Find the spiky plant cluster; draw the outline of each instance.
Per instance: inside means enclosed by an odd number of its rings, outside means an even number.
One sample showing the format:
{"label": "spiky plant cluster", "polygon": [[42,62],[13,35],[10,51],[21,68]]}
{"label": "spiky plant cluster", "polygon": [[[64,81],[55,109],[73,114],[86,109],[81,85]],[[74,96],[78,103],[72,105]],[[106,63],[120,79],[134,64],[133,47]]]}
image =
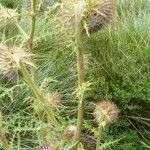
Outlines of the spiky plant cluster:
{"label": "spiky plant cluster", "polygon": [[109,101],[103,100],[105,101],[100,102],[97,104],[95,109],[94,112],[95,119],[99,122],[104,122],[106,124],[110,124],[116,121],[117,119],[119,114],[119,110],[115,104]]}
{"label": "spiky plant cluster", "polygon": [[[87,31],[85,32],[91,33],[96,32],[100,30],[108,24],[110,23],[114,16],[115,12],[115,7],[114,0],[86,0],[81,2],[85,3],[80,7],[84,7],[81,9],[84,9],[82,16],[82,22],[84,29],[83,27],[84,32]],[[61,19],[69,29],[72,32],[76,31],[75,30],[75,12],[74,8],[76,4],[80,2],[82,0],[64,0],[64,1],[62,9],[60,13],[60,17]]]}
{"label": "spiky plant cluster", "polygon": [[29,70],[30,68],[34,67],[34,66],[32,62],[32,58],[33,54],[32,54],[27,50],[21,47],[15,46],[14,44],[14,46],[9,48],[7,47],[0,48],[0,74],[9,79],[15,78],[17,76],[15,75],[21,76],[21,73],[19,67],[20,69],[20,67],[19,63],[21,59]]}
{"label": "spiky plant cluster", "polygon": [[17,17],[18,13],[17,14],[16,10],[5,8],[0,4],[0,23],[4,23],[5,22],[10,21],[14,18]]}

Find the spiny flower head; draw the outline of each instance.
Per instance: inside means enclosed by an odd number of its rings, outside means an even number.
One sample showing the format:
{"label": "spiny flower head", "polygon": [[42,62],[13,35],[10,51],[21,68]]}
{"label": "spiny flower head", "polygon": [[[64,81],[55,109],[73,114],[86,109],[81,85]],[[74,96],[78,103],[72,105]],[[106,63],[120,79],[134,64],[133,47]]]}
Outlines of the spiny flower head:
{"label": "spiny flower head", "polygon": [[15,77],[17,76],[15,75],[19,75],[21,74],[20,69],[20,61],[23,61],[26,66],[28,69],[34,67],[33,63],[32,62],[32,58],[31,60],[32,54],[30,52],[25,49],[21,47],[18,47],[14,45],[14,46],[9,48],[7,47],[0,48],[0,74],[7,78],[11,79]]}
{"label": "spiny flower head", "polygon": [[94,115],[97,121],[101,123],[110,124],[116,121],[118,117],[119,113],[119,110],[115,104],[109,101],[103,100],[105,101],[100,102],[96,104],[96,107],[94,111]]}
{"label": "spiny flower head", "polygon": [[70,125],[66,127],[63,132],[63,137],[67,139],[72,139],[75,135],[77,131],[77,127],[74,125]]}
{"label": "spiny flower head", "polygon": [[[114,0],[89,0],[85,1],[77,0],[64,0],[64,4],[60,13],[60,17],[61,19],[69,29],[71,32],[75,32],[75,12],[75,7],[80,7],[76,9],[80,11],[81,10],[82,24],[84,28],[83,30],[89,33],[91,33],[96,32],[100,30],[108,24],[110,23],[113,18],[115,14],[115,7]],[[81,7],[82,7],[84,8],[81,9]]]}
{"label": "spiny flower head", "polygon": [[50,92],[52,93],[48,93],[47,98],[48,102],[54,107],[56,107],[60,106],[61,102],[61,97],[59,93],[57,92]]}

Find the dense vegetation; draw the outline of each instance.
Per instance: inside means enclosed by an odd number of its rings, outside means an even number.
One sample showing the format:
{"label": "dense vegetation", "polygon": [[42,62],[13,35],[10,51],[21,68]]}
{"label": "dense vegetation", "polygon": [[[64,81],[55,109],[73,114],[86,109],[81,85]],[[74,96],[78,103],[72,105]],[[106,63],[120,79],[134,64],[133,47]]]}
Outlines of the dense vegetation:
{"label": "dense vegetation", "polygon": [[[97,124],[92,114],[96,102],[105,99],[112,101],[118,106],[120,113],[118,120],[114,123],[106,127],[101,140],[103,149],[110,150],[146,150],[150,149],[150,65],[150,14],[149,12],[150,0],[118,0],[116,17],[111,26],[109,26],[98,32],[90,35],[90,37],[84,36],[83,40],[85,67],[86,73],[85,78],[88,89],[85,96],[84,121],[83,133],[85,137],[89,137],[90,149],[95,149],[95,144],[92,145],[92,141],[97,133]],[[35,73],[37,82],[42,91],[55,92],[59,92],[61,99],[61,105],[55,109],[55,114],[64,129],[68,125],[76,125],[77,117],[77,108],[78,102],[75,94],[77,82],[76,59],[75,46],[73,36],[56,18],[55,13],[58,8],[52,6],[44,12],[44,8],[40,9],[37,14],[36,27],[34,39],[34,58],[36,69]],[[38,119],[33,107],[33,96],[28,85],[20,80],[9,80],[0,76],[0,106],[3,116],[3,127],[11,149],[18,150],[31,150],[37,149],[42,143],[42,139],[40,135],[40,130],[46,127],[47,137],[59,140],[64,145],[66,150],[69,149],[70,143],[65,143],[57,133],[53,131],[53,127],[45,121]],[[22,6],[23,1],[0,0],[1,5],[10,8],[17,9],[20,14],[19,23],[13,26],[7,26],[0,24],[0,35],[1,42],[8,45],[21,44],[25,41],[30,30],[30,18]]]}

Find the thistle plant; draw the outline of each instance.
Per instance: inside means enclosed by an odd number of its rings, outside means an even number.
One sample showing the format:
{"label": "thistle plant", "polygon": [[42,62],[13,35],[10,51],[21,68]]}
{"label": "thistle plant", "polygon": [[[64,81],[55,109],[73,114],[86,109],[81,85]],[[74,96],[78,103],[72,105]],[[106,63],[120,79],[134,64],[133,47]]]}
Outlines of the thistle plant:
{"label": "thistle plant", "polygon": [[45,115],[47,119],[49,123],[50,123],[58,130],[60,130],[60,127],[58,122],[54,115],[53,111],[51,107],[47,106],[47,98],[45,97],[45,93],[41,92],[40,88],[38,86],[35,82],[35,81],[32,77],[30,69],[35,68],[35,67],[32,61],[32,58],[33,54],[32,54],[27,50],[21,47],[14,46],[11,48],[7,48],[1,49],[0,54],[0,74],[8,78],[13,78],[17,75],[16,74],[20,76],[21,78],[31,89],[32,90],[35,102],[34,102],[38,107],[38,108],[42,110],[43,111],[37,111],[37,113],[40,119],[42,119]]}
{"label": "thistle plant", "polygon": [[[84,79],[84,61],[83,56],[84,54],[82,44],[82,37],[86,32],[88,36],[89,35],[100,30],[108,24],[110,23],[115,13],[115,9],[114,2],[113,0],[71,0],[67,1],[65,0],[62,9],[59,14],[60,19],[61,19],[71,32],[75,34],[75,42],[77,58],[78,83],[79,88],[85,82]],[[83,117],[84,113],[83,109],[84,107],[83,102],[84,96],[79,96],[78,99],[79,99],[78,106],[77,130],[77,132],[75,138],[75,144],[80,142],[81,138],[81,134],[83,122]],[[76,150],[78,146],[78,144],[75,147]]]}
{"label": "thistle plant", "polygon": [[103,130],[105,129],[106,125],[108,125],[114,123],[117,119],[119,114],[119,110],[115,104],[111,102],[107,101],[102,101],[98,103],[97,102],[93,115],[94,113],[94,116],[99,125],[98,130],[97,139],[96,150],[100,150],[100,140],[102,137]]}
{"label": "thistle plant", "polygon": [[6,137],[2,126],[3,126],[3,121],[2,114],[0,111],[0,138],[3,150],[4,149],[5,150],[9,150],[9,145],[8,141]]}

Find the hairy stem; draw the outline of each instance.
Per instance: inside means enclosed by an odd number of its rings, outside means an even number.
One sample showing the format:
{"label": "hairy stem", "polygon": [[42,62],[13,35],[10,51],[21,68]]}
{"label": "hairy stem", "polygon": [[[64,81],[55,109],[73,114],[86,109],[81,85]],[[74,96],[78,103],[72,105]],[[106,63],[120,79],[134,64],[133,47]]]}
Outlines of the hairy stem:
{"label": "hairy stem", "polygon": [[[84,60],[83,56],[82,39],[82,25],[81,18],[82,17],[78,16],[82,14],[76,12],[75,19],[75,29],[76,35],[75,33],[76,45],[77,62],[78,84],[79,88],[84,82]],[[84,97],[80,96],[77,98],[79,99],[78,104],[78,110],[77,127],[77,132],[75,136],[75,143],[77,143],[74,148],[76,150],[78,147],[78,143],[79,143],[81,139],[81,135],[83,122],[84,110],[83,102],[83,98]]]}
{"label": "hairy stem", "polygon": [[30,50],[33,50],[33,42],[35,30],[36,18],[36,0],[31,0],[31,29],[29,37],[28,46]]}
{"label": "hairy stem", "polygon": [[103,129],[104,128],[100,122],[98,129],[97,142],[96,146],[96,150],[102,150],[102,148],[100,148],[100,140],[102,135]]}
{"label": "hairy stem", "polygon": [[[54,115],[54,114],[51,108],[47,106],[45,99],[44,93],[41,92],[39,87],[36,84],[31,77],[31,76],[25,66],[23,62],[21,60],[20,63],[20,70],[26,82],[31,89],[35,96],[35,99],[39,100],[40,104],[41,102],[41,107],[44,107],[44,109],[46,113],[48,122],[52,123],[53,126],[58,130],[60,130],[60,126]],[[37,115],[41,116],[40,114]]]}

